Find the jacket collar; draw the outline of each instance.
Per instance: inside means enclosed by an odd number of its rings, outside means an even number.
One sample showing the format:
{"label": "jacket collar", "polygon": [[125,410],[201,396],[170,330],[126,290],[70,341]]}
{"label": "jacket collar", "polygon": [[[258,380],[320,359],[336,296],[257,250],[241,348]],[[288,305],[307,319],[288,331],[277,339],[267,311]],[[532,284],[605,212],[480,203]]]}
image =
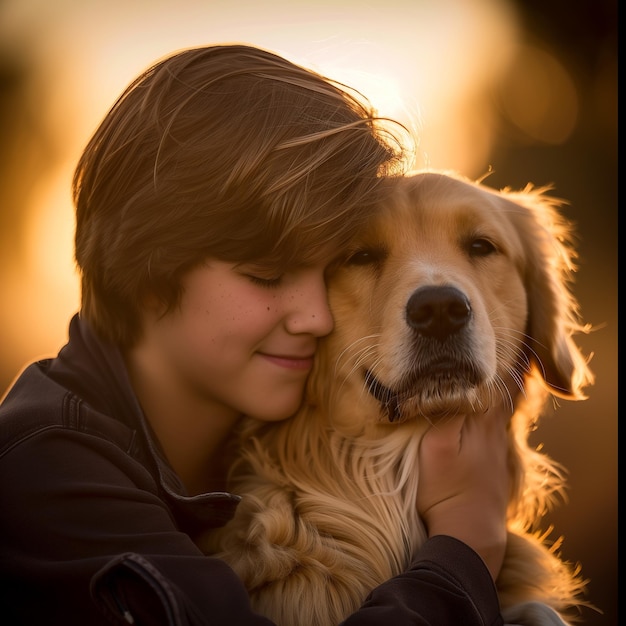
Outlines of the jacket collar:
{"label": "jacket collar", "polygon": [[227,492],[212,492],[188,497],[182,483],[167,461],[132,388],[124,360],[118,347],[99,338],[84,319],[77,313],[70,322],[69,341],[61,350],[50,371],[51,375],[64,384],[98,411],[117,419],[141,434],[156,476],[166,498],[175,511],[182,525],[192,529],[210,526],[221,526],[232,517],[241,497]]}

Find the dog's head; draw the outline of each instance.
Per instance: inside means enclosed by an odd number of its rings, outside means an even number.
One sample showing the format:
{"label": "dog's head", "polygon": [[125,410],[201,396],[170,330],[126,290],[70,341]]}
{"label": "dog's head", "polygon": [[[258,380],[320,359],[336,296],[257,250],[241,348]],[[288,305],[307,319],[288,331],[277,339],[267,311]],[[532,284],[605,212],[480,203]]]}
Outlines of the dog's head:
{"label": "dog's head", "polygon": [[359,406],[364,415],[376,414],[381,422],[403,421],[420,416],[430,419],[453,412],[482,410],[499,394],[513,398],[529,376],[540,379],[553,395],[578,400],[593,376],[571,336],[585,329],[579,324],[577,305],[569,289],[574,257],[570,227],[558,212],[559,203],[542,190],[496,191],[453,175],[435,173],[420,173],[389,181],[389,198],[374,220],[365,227],[329,280],[329,299],[335,319],[335,331],[322,342],[308,392],[313,401],[338,403],[345,408]]}

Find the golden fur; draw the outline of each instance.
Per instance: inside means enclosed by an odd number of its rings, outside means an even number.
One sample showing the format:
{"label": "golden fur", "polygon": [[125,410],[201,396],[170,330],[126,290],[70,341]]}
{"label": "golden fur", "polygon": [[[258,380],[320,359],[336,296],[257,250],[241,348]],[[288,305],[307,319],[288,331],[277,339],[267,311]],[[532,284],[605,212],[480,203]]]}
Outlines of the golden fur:
{"label": "golden fur", "polygon": [[229,488],[244,496],[235,517],[219,536],[221,554],[244,580],[256,608],[283,626],[332,626],[359,607],[371,589],[405,569],[427,535],[416,511],[419,444],[428,423],[452,412],[482,411],[500,396],[516,404],[510,427],[510,467],[515,488],[510,503],[509,544],[497,587],[507,623],[562,624],[560,614],[579,603],[584,584],[573,567],[558,558],[558,545],[551,545],[537,524],[564,485],[563,470],[545,454],[528,446],[528,437],[551,396],[582,400],[584,387],[594,381],[586,361],[571,337],[582,330],[570,285],[574,256],[570,226],[558,212],[559,202],[542,190],[498,191],[451,174],[426,172],[391,181],[391,200],[362,234],[329,282],[330,301],[336,324],[335,331],[321,342],[304,405],[295,418],[277,423],[245,422]]}

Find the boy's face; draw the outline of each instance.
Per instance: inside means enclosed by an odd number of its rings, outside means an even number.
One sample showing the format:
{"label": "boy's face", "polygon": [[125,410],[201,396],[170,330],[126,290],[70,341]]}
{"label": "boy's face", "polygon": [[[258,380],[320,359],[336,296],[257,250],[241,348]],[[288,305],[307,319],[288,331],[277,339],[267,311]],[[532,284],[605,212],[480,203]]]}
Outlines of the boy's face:
{"label": "boy's face", "polygon": [[244,414],[266,421],[282,420],[292,415],[301,404],[305,382],[311,368],[318,338],[327,334],[333,329],[333,320],[328,306],[323,264],[293,270],[278,277],[257,266],[249,265],[236,266],[230,263],[210,260],[205,264],[190,271],[183,280],[183,293],[180,306],[162,317],[156,310],[145,315],[143,336],[137,349],[149,356],[146,360],[157,375],[151,375],[150,380],[159,380],[170,389],[170,400],[179,407],[206,407],[207,417],[235,417]]}

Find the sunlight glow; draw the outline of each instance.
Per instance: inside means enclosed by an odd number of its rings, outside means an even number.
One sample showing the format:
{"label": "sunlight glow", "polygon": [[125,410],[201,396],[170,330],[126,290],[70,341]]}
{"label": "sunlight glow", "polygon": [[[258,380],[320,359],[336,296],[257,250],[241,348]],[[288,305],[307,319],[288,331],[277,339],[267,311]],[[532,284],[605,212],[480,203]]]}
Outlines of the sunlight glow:
{"label": "sunlight glow", "polygon": [[547,51],[536,47],[527,46],[522,48],[515,62],[515,67],[509,76],[514,77],[504,81],[501,89],[503,105],[511,121],[522,131],[532,139],[551,144],[558,144],[566,141],[575,128],[578,116],[578,96],[572,79],[559,61]]}
{"label": "sunlight glow", "polygon": [[[383,9],[346,0],[310,2],[277,0],[270,6],[250,0],[233,3],[228,0],[183,0],[175,5],[160,2],[111,0],[106,5],[68,0],[59,6],[42,0],[7,0],[0,11],[0,37],[32,62],[30,103],[40,124],[34,137],[50,156],[37,180],[12,181],[29,204],[22,209],[28,217],[24,254],[12,267],[0,269],[3,298],[10,293],[15,306],[2,316],[3,332],[11,337],[13,368],[30,358],[34,344],[55,352],[65,339],[67,321],[78,305],[78,281],[73,265],[73,217],[70,194],[72,170],[86,141],[122,89],[150,63],[178,49],[209,43],[243,42],[264,47],[361,91],[381,115],[397,119],[413,131],[419,146],[415,165],[457,169],[470,176],[480,176],[487,169],[496,129],[493,124],[493,105],[486,96],[512,63],[519,41],[515,14],[507,0],[389,0]],[[24,333],[44,310],[46,323]]]}

